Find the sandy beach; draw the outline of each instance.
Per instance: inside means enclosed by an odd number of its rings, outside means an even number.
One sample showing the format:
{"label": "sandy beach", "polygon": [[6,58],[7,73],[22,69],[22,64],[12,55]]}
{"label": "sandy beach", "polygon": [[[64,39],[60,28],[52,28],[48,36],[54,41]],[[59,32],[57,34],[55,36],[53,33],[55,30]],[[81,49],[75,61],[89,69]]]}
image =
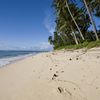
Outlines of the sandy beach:
{"label": "sandy beach", "polygon": [[14,63],[1,68],[0,69],[0,100],[100,100],[100,48],[93,48],[87,51],[84,49],[72,51],[68,51],[64,50],[46,53],[44,53],[38,54],[34,56],[28,57],[25,59],[18,61]]}

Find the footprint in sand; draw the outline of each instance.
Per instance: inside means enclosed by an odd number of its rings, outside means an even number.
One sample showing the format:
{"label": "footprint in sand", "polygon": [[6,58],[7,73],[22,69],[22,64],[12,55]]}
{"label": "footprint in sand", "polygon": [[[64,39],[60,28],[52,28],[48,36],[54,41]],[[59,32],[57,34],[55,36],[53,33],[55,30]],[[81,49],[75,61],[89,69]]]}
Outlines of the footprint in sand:
{"label": "footprint in sand", "polygon": [[72,82],[68,81],[70,82],[64,82],[64,84],[61,80],[60,84],[58,81],[57,93],[58,91],[59,95],[62,95],[65,99],[66,100],[87,100],[86,96],[85,95],[85,94],[76,83]]}
{"label": "footprint in sand", "polygon": [[68,93],[69,96],[72,96],[71,92],[66,89],[67,88],[58,87],[58,93],[64,94]]}

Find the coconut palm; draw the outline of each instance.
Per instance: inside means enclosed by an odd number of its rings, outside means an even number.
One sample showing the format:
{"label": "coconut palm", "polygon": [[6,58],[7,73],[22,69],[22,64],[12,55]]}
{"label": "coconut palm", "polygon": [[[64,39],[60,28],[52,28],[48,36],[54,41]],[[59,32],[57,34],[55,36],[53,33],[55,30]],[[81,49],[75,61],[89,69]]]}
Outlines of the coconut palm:
{"label": "coconut palm", "polygon": [[[79,32],[82,39],[83,41],[84,39],[84,37],[75,19],[70,9],[69,4],[69,2],[72,0],[66,0],[68,1],[64,0],[63,1],[61,0],[54,0],[54,6],[57,12],[57,15],[59,15],[59,14],[62,10],[63,9],[66,7],[67,7],[69,13],[73,21],[76,26],[76,27]],[[65,13],[65,15],[66,15],[66,14]]]}
{"label": "coconut palm", "polygon": [[[56,21],[57,23],[56,24],[57,24],[56,30],[58,31],[58,33],[60,32],[61,35],[62,36],[62,33],[64,35],[65,34],[66,37],[68,39],[68,37],[67,37],[67,32],[68,34],[74,34],[72,35],[74,39],[76,44],[78,44],[78,41],[75,34],[74,29],[72,27],[74,25],[75,29],[76,29],[75,24],[73,22],[72,18],[70,17],[70,15],[67,9],[66,9],[66,7],[63,10],[61,9],[59,13],[59,17],[58,17],[58,20]],[[69,31],[70,30],[70,31]],[[68,32],[69,32],[69,33]]]}
{"label": "coconut palm", "polygon": [[[88,14],[93,27],[96,39],[97,40],[99,40],[97,33],[97,31],[95,23],[92,16],[92,10],[90,9],[91,3],[93,0],[89,0],[87,4],[86,0],[83,0],[85,6]],[[98,1],[99,1],[100,0],[98,0]],[[91,6],[91,8],[92,8],[92,7]]]}
{"label": "coconut palm", "polygon": [[53,42],[53,37],[51,36],[48,37],[48,41],[52,46]]}
{"label": "coconut palm", "polygon": [[71,16],[71,17],[75,24],[79,32],[82,39],[85,40],[81,31],[76,21],[75,22],[75,18],[74,18],[72,13],[71,12],[69,5],[67,0],[66,1],[66,6]]}

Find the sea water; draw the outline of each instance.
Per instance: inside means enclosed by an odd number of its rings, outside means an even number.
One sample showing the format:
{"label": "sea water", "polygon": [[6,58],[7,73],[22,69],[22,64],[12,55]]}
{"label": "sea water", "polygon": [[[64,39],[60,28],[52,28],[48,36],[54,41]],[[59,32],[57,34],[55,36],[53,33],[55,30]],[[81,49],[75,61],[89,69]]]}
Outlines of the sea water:
{"label": "sea water", "polygon": [[38,53],[40,53],[40,51],[15,51],[7,50],[9,51],[5,50],[0,50],[0,67],[2,67],[15,61],[18,60],[22,59],[28,56],[34,55]]}

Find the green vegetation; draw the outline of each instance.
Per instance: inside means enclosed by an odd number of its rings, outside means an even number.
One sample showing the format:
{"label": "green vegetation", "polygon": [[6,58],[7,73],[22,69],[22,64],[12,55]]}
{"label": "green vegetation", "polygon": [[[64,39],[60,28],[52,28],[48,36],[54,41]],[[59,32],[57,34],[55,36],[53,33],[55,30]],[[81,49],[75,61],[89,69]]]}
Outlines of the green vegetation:
{"label": "green vegetation", "polygon": [[[63,48],[70,49],[77,49],[85,47],[87,48],[91,48],[97,46],[99,46],[100,44],[99,37],[100,39],[100,30],[95,26],[97,26],[94,20],[94,16],[100,18],[100,0],[80,0],[80,2],[77,2],[77,0],[53,0],[53,7],[55,11],[55,15],[56,17],[55,21],[56,25],[54,34],[53,36],[49,36],[48,40],[50,43],[50,44],[54,46],[54,49],[59,49]],[[89,30],[90,26],[92,26],[93,29]]]}
{"label": "green vegetation", "polygon": [[94,41],[90,42],[85,42],[81,43],[78,45],[72,45],[62,46],[54,49],[57,49],[55,50],[66,49],[70,49],[68,50],[75,49],[79,49],[84,48],[89,49],[95,47],[99,47],[100,45],[100,41]]}

